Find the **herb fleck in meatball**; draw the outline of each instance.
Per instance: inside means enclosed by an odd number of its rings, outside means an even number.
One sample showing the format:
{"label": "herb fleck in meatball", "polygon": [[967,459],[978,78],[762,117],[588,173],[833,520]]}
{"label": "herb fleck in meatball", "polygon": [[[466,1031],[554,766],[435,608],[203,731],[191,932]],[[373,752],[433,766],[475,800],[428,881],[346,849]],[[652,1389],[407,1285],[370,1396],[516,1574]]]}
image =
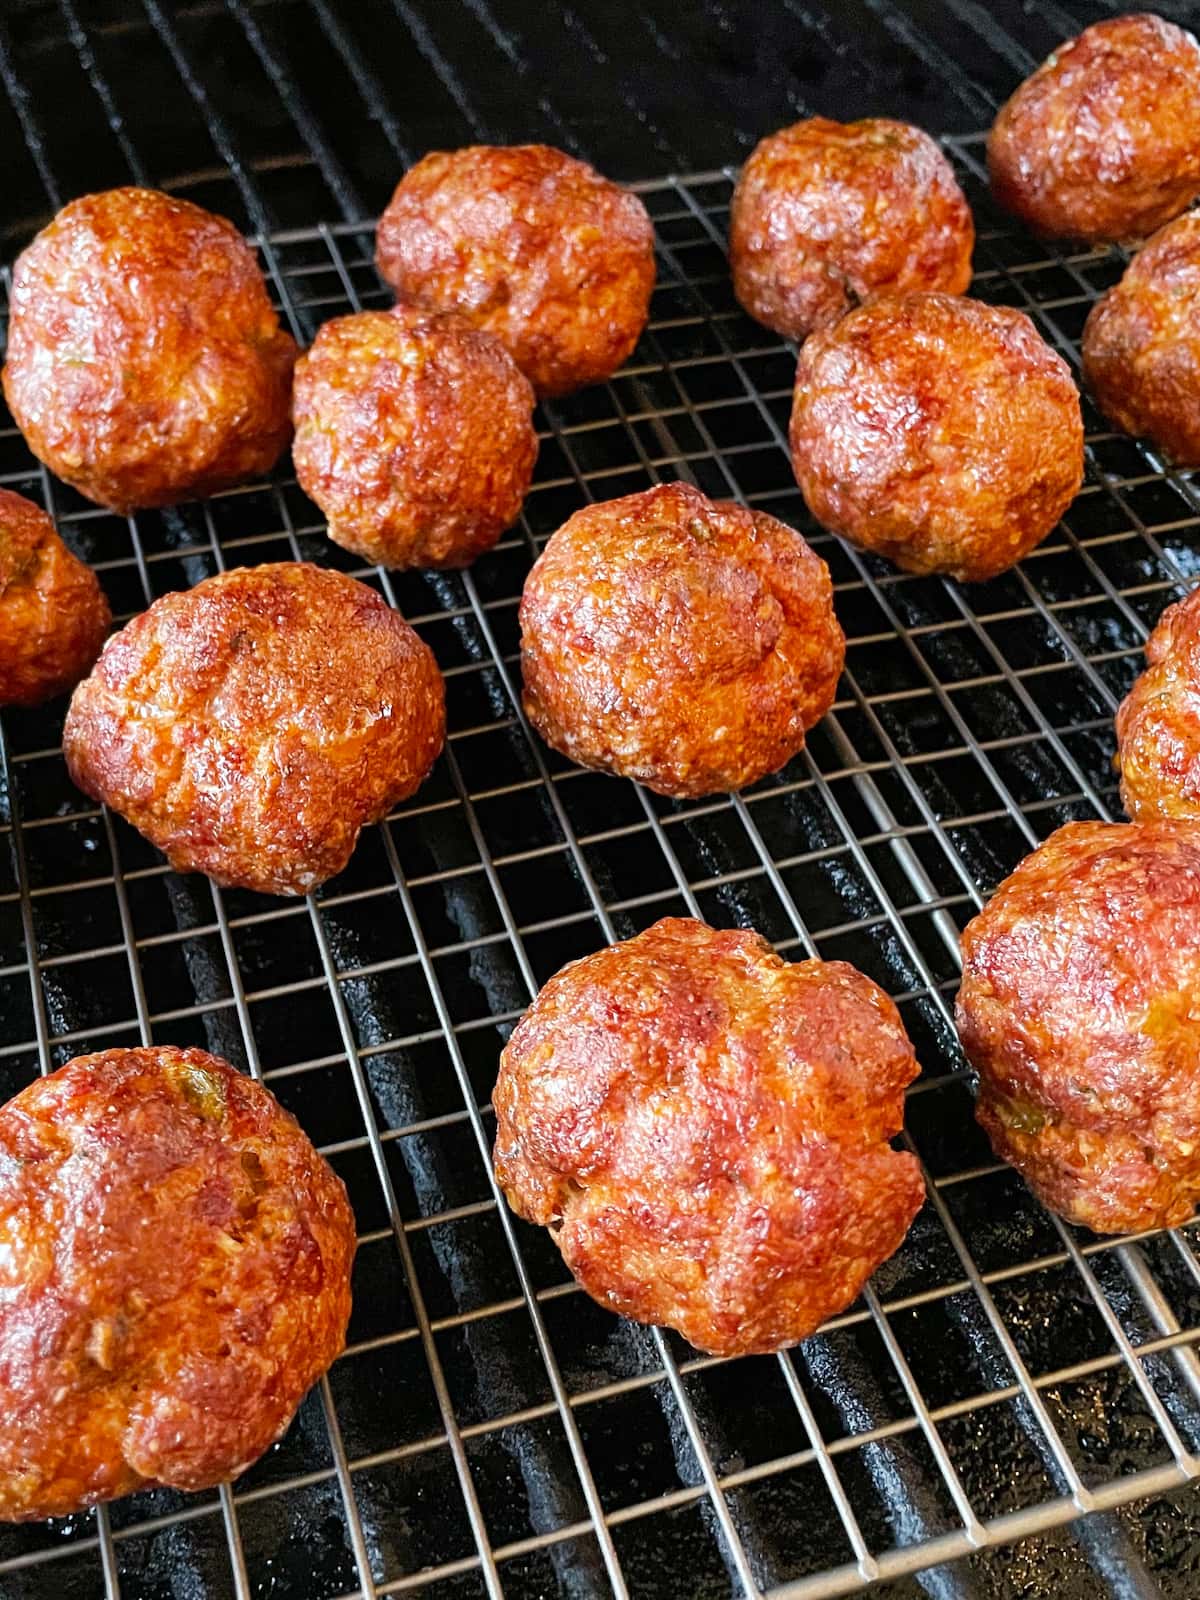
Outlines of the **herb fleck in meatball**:
{"label": "herb fleck in meatball", "polygon": [[191,203],[152,190],[125,187],[80,198],[67,205],[19,258],[14,270],[4,391],[14,419],[38,459],[90,499],[120,512],[201,497],[268,471],[285,448],[291,435],[289,408],[295,342],[280,328],[254,255],[230,222]]}
{"label": "herb fleck in meatball", "polygon": [[280,563],[222,573],[187,591],[163,596],[110,640],[92,673],[74,693],[63,736],[71,777],[90,796],[110,805],[165,853],[175,871],[203,871],[220,883],[275,894],[303,894],[345,867],[363,826],[379,819],[423,782],[442,746],[445,726],[443,684],[431,651],[375,591],[343,574],[300,563]]}
{"label": "herb fleck in meatball", "polygon": [[21,1520],[62,1515],[150,1486],[203,1489],[242,1472],[284,1432],[303,1396],[342,1349],[348,1320],[355,1228],[344,1188],[298,1126],[265,1089],[203,1051],[156,1047],[83,1056],[19,1093],[0,1112],[0,1519]]}
{"label": "herb fleck in meatball", "polygon": [[655,273],[652,225],[641,201],[578,160],[548,146],[476,146],[428,155],[404,176],[379,223],[376,248],[379,271],[401,300],[434,311],[457,311],[502,341],[540,396],[558,396],[612,375],[631,354],[647,320]]}
{"label": "herb fleck in meatball", "polygon": [[1042,341],[1029,318],[1018,311],[939,293],[877,298],[806,342],[800,351],[790,434],[793,467],[809,508],[823,525],[913,573],[941,572],[969,582],[991,579],[1027,554],[1055,525],[1079,489],[1083,472],[1083,427],[1078,393],[1066,363]]}
{"label": "herb fleck in meatball", "polygon": [[296,432],[293,453],[299,483],[328,516],[330,538],[372,561],[393,567],[462,567],[493,544],[518,515],[532,475],[538,440],[531,421],[534,391],[497,340],[460,318],[399,306],[389,312],[366,312],[326,322],[296,368],[294,406]]}
{"label": "herb fleck in meatball", "polygon": [[916,127],[889,119],[871,118],[845,124],[813,117],[761,140],[744,166],[731,204],[730,253],[735,293],[748,314],[783,335],[800,341],[875,294],[920,289],[964,290],[970,281],[974,228],[970,211],[948,162],[934,141]]}
{"label": "herb fleck in meatball", "polygon": [[517,1214],[553,1230],[565,1261],[584,1288],[603,1305],[638,1320],[673,1327],[700,1349],[723,1355],[769,1352],[797,1342],[853,1301],[872,1272],[899,1247],[924,1195],[917,1161],[887,1144],[902,1126],[903,1091],[919,1070],[895,1006],[875,985],[845,963],[809,961],[787,966],[756,933],[716,931],[695,920],[665,918],[643,934],[565,967],[542,990],[506,1046],[495,1091],[497,1176]]}
{"label": "herb fleck in meatball", "polygon": [[796,532],[764,513],[709,499],[689,485],[673,484],[582,509],[554,534],[526,580],[520,611],[525,708],[534,726],[552,746],[582,765],[636,779],[665,795],[691,796],[739,789],[778,769],[803,747],[805,733],[825,714],[833,700],[844,656],[844,637],[834,614],[829,570]]}
{"label": "herb fleck in meatball", "polygon": [[1097,23],[1059,47],[1002,107],[988,139],[988,165],[995,199],[1041,235],[1101,242],[1141,238],[1182,211],[1200,191],[1200,45],[1191,33],[1152,14],[1128,14]]}
{"label": "herb fleck in meatball", "polygon": [[1200,587],[1163,613],[1146,646],[1147,665],[1119,708],[1116,721],[1122,801],[1131,818],[1149,820],[1158,815],[1200,821]]}
{"label": "herb fleck in meatball", "polygon": [[32,706],[72,688],[92,668],[112,621],[108,603],[94,572],[69,551],[46,513],[19,494],[0,488],[0,705]]}

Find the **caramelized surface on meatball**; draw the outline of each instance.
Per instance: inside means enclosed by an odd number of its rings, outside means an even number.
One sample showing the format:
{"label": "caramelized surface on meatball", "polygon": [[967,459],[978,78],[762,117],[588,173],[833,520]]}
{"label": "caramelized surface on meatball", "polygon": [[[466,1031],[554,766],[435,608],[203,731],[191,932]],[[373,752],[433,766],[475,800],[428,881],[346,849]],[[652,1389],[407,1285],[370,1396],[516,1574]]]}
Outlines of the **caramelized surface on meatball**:
{"label": "caramelized surface on meatball", "polygon": [[389,312],[370,311],[325,322],[295,373],[293,458],[300,484],[327,515],[332,540],[372,561],[394,567],[460,567],[491,546],[518,515],[533,472],[538,440],[531,421],[534,391],[497,340],[460,318],[400,306]]}
{"label": "caramelized surface on meatball", "polygon": [[188,202],[152,190],[123,188],[79,198],[66,206],[20,257],[14,270],[4,391],[13,417],[35,455],[88,498],[120,512],[203,496],[268,471],[286,446],[291,432],[289,405],[295,342],[280,328],[254,255],[230,222]]}
{"label": "caramelized surface on meatball", "polygon": [[24,497],[0,487],[0,706],[11,704],[31,706],[70,689],[88,672],[100,651],[112,619],[108,603],[94,572],[69,551],[46,513]]}
{"label": "caramelized surface on meatball", "polygon": [[1131,818],[1149,820],[1158,815],[1200,821],[1200,587],[1164,612],[1146,645],[1147,665],[1118,709],[1116,724],[1122,801]]}
{"label": "caramelized surface on meatball", "polygon": [[919,1070],[896,1008],[876,986],[847,964],[806,961],[789,966],[756,933],[716,931],[691,919],[664,919],[639,936],[571,964],[545,985],[503,1051],[494,1100],[497,1115],[496,1170],[508,1200],[521,1217],[552,1228],[566,1263],[584,1288],[605,1306],[638,1320],[673,1327],[700,1349],[722,1355],[769,1352],[799,1341],[854,1300],[872,1271],[899,1246],[924,1197],[917,1160],[886,1143],[902,1127],[903,1091]]}
{"label": "caramelized surface on meatball", "polygon": [[1042,341],[1029,318],[1019,311],[938,293],[878,298],[807,341],[800,351],[790,435],[793,466],[808,506],[821,524],[912,572],[941,572],[970,582],[993,578],[1029,552],[1059,520],[1080,486],[1083,470],[1083,428],[1079,397],[1066,363]]}
{"label": "caramelized surface on meatball", "polygon": [[545,145],[471,147],[428,155],[404,176],[380,221],[377,236],[377,268],[401,300],[435,311],[457,311],[501,340],[541,397],[560,395],[612,375],[630,355],[646,323],[655,275],[652,225],[642,202],[583,163]]}
{"label": "caramelized surface on meatball", "polygon": [[1129,824],[1077,823],[1060,828],[1009,877],[963,935],[964,972],[956,1019],[964,1050],[980,1077],[977,1114],[998,1156],[1014,1164],[1044,1203],[1075,1223],[1103,1232],[1127,1232],[1178,1224],[1190,1215],[1200,1191],[1200,829],[1184,821],[1160,819]]}
{"label": "caramelized surface on meatball", "polygon": [[345,867],[361,830],[419,787],[442,747],[445,725],[443,684],[431,651],[375,591],[342,574],[301,563],[280,563],[222,573],[185,592],[167,594],[110,639],[94,671],[75,691],[63,735],[70,776],[87,794],[111,806],[166,854],[175,871],[203,871],[220,883],[275,894],[303,894]]}
{"label": "caramelized surface on meatball", "polygon": [[0,1110],[0,1455],[0,1519],[21,1520],[61,1515],[154,1485],[197,1491],[240,1473],[284,1432],[301,1398],[342,1349],[349,1313],[355,1226],[344,1187],[293,1120],[265,1089],[203,1051],[156,1047],[83,1056],[22,1091]]}
{"label": "caramelized surface on meatball", "polygon": [[877,293],[931,288],[961,293],[970,282],[974,227],[969,207],[940,148],[925,132],[902,122],[876,117],[845,124],[813,117],[761,140],[744,166],[733,197],[730,224],[730,257],[735,293],[747,313],[774,330],[799,341]]}
{"label": "caramelized surface on meatball", "polygon": [[776,770],[802,748],[805,733],[831,706],[844,656],[844,637],[834,614],[829,570],[798,534],[767,514],[712,500],[678,482],[577,511],[551,539],[527,578],[520,607],[525,709],[546,742],[581,765],[636,779],[663,794],[685,796],[736,790]]}
{"label": "caramelized surface on meatball", "polygon": [[1191,33],[1153,14],[1130,14],[1099,22],[1059,47],[1001,108],[988,138],[987,159],[995,200],[1041,235],[1099,242],[1138,239],[1180,213],[1200,191],[1200,45]]}
{"label": "caramelized surface on meatball", "polygon": [[1085,377],[1102,411],[1116,426],[1136,436],[1146,437],[1180,465],[1200,465],[1200,212],[1192,212],[1165,226],[1135,257],[1122,278],[1094,306],[1085,325],[1082,348]]}

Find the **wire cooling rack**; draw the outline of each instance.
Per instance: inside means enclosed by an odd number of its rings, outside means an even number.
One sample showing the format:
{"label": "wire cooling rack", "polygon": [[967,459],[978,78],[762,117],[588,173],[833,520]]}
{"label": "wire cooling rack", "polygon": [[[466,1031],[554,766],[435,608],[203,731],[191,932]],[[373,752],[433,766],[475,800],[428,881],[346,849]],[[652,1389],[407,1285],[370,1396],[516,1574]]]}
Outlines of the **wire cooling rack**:
{"label": "wire cooling rack", "polygon": [[[299,556],[344,568],[379,586],[432,645],[446,674],[451,736],[433,777],[412,800],[363,838],[348,870],[306,903],[271,900],[172,875],[138,835],[73,789],[58,750],[62,708],[0,718],[0,1093],[85,1051],[148,1040],[203,1046],[262,1076],[347,1180],[360,1232],[350,1344],[279,1445],[231,1488],[191,1497],[160,1490],[52,1524],[0,1528],[0,1594],[7,1600],[131,1597],[591,1595],[831,1597],[879,1583],[894,1596],[993,1594],[982,1553],[1082,1518],[1066,1543],[1086,1593],[1145,1594],[1135,1521],[1108,1510],[1189,1483],[1200,1451],[1200,1268],[1190,1227],[1122,1243],[1071,1230],[1041,1210],[976,1130],[951,1024],[959,929],[1026,851],[1068,818],[1115,815],[1111,722],[1150,625],[1200,571],[1200,485],[1108,430],[1088,406],[1088,480],[1062,526],[1013,573],[974,589],[900,574],[817,530],[795,489],[785,450],[793,354],[736,309],[723,254],[731,173],[716,172],[640,185],[659,232],[660,272],[650,329],[616,380],[543,408],[538,474],[519,527],[466,574],[377,574],[337,550],[288,472],[203,503],[121,519],[91,507],[37,469],[8,420],[0,436],[0,481],[49,504],[71,544],[98,568],[119,618],[228,566]],[[548,1237],[507,1213],[490,1178],[490,1094],[499,1049],[533,992],[562,963],[671,913],[760,929],[789,955],[849,959],[895,995],[924,1067],[908,1098],[906,1142],[924,1163],[929,1198],[906,1243],[854,1306],[797,1351],[723,1362],[607,1314],[574,1287]],[[579,505],[678,477],[769,510],[804,531],[832,567],[849,654],[837,704],[790,767],[741,795],[680,804],[569,766],[531,736],[519,713],[516,602],[538,546]],[[1050,254],[989,210],[978,139],[947,142],[981,223],[974,294],[1024,307],[1071,362],[1091,300],[1123,270],[1117,253]],[[302,341],[327,317],[388,300],[374,274],[370,226],[342,225],[276,235],[260,249],[285,315]],[[1181,1552],[1199,1513],[1180,1498]],[[1044,1578],[1066,1570],[1043,1539]]]}

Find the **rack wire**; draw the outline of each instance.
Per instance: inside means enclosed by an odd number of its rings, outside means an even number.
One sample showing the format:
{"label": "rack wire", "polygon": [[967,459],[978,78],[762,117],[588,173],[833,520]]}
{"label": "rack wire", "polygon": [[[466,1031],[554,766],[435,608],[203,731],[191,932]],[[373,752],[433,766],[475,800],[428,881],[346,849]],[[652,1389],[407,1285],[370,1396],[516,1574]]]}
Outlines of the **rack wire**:
{"label": "rack wire", "polygon": [[[37,468],[8,419],[0,433],[0,481],[47,504],[72,546],[96,566],[120,620],[162,594],[239,564],[300,557],[340,567],[379,587],[432,645],[447,676],[450,740],[434,775],[414,798],[365,835],[348,869],[307,902],[280,902],[174,875],[134,832],[71,788],[59,751],[62,708],[0,716],[0,1094],[84,1051],[146,1041],[203,1045],[264,1079],[347,1180],[361,1236],[349,1346],[277,1448],[233,1486],[194,1498],[159,1490],[57,1523],[0,1529],[0,1596],[29,1597],[492,1595],[761,1595],[818,1600],[867,1588],[972,1600],[989,1551],[1076,1521],[1073,1555],[1113,1595],[1150,1593],[1132,1521],[1111,1510],[1191,1483],[1200,1449],[1200,1260],[1192,1227],[1129,1241],[1093,1238],[1046,1215],[980,1136],[950,1021],[960,928],[1022,855],[1065,819],[1115,815],[1111,720],[1154,619],[1200,572],[1200,485],[1087,415],[1087,482],[1061,527],[1015,571],[978,588],[902,575],[817,529],[794,487],[785,447],[793,353],[737,310],[723,254],[731,172],[710,172],[638,185],[655,219],[661,263],[650,326],[630,364],[613,382],[542,407],[539,468],[519,526],[466,574],[379,574],[332,546],[289,470],[207,502],[120,519],[90,506]],[[923,1162],[929,1198],[907,1241],[855,1305],[797,1351],[723,1362],[606,1314],[573,1285],[548,1237],[511,1217],[491,1177],[489,1095],[501,1044],[539,985],[565,961],[674,913],[762,930],[786,955],[849,959],[895,995],[924,1067],[909,1096],[905,1142]],[[567,765],[532,736],[520,713],[516,612],[523,575],[544,539],[579,505],[675,478],[771,511],[803,531],[831,566],[849,653],[836,705],[795,762],[742,795],[679,804]],[[1124,266],[1117,252],[1050,253],[990,212],[975,138],[946,142],[981,224],[974,294],[1023,307],[1075,366],[1086,310]],[[344,223],[261,238],[262,263],[296,336],[347,310],[384,303],[367,224]]]}

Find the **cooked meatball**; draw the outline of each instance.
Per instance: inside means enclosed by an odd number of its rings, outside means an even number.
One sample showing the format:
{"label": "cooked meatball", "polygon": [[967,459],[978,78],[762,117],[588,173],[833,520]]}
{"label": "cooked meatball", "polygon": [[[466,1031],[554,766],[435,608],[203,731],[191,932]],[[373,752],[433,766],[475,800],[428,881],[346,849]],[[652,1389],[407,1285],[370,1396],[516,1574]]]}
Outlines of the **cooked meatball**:
{"label": "cooked meatball", "polygon": [[878,298],[807,341],[800,351],[790,436],[793,467],[808,505],[821,524],[914,573],[940,572],[969,582],[993,578],[1023,557],[1049,532],[1071,502],[1082,480],[1084,435],[1079,397],[1066,363],[1042,341],[1029,318],[1019,311],[938,293]]}
{"label": "cooked meatball", "polygon": [[540,396],[558,396],[612,375],[632,352],[646,324],[655,271],[652,225],[641,201],[578,160],[545,145],[471,147],[428,155],[404,176],[378,225],[377,268],[401,300],[430,310],[459,312],[501,340]]}
{"label": "cooked meatball", "polygon": [[110,639],[93,672],[74,692],[64,731],[64,750],[72,778],[87,794],[111,806],[163,852],[176,872],[202,871],[221,884],[281,895],[305,893],[345,867],[363,826],[379,819],[423,782],[443,744],[445,724],[443,683],[430,649],[374,591],[343,574],[300,563],[280,563],[222,573],[185,592],[167,594]]}
{"label": "cooked meatball", "polygon": [[400,306],[389,312],[366,312],[326,322],[296,368],[294,400],[295,439],[293,457],[299,483],[327,515],[329,537],[369,560],[393,567],[461,567],[495,544],[502,531],[516,519],[532,475],[538,440],[531,421],[534,393],[501,344],[460,317]]}
{"label": "cooked meatball", "polygon": [[95,574],[69,551],[46,513],[24,497],[0,487],[0,705],[32,706],[70,689],[89,671],[100,651],[111,622],[111,611]]}
{"label": "cooked meatball", "polygon": [[1152,14],[1129,14],[1097,23],[1058,48],[1001,108],[989,137],[986,156],[995,200],[1041,235],[1099,242],[1138,239],[1184,210],[1200,190],[1200,45],[1191,33]]}
{"label": "cooked meatball", "polygon": [[778,333],[799,341],[877,293],[922,289],[964,290],[970,281],[974,228],[970,210],[948,162],[934,141],[914,126],[876,117],[846,124],[814,117],[761,140],[744,166],[733,197],[730,224],[730,256],[735,293],[746,312]]}
{"label": "cooked meatball", "polygon": [[1186,821],[1158,819],[1128,824],[1078,823],[1062,827],[1020,865],[965,931],[957,1020],[964,1051],[980,1077],[977,1114],[998,1156],[1016,1166],[1042,1201],[1070,1221],[1103,1232],[1128,1232],[1180,1223],[1192,1213],[1200,1183],[1200,830]]}
{"label": "cooked meatball", "polygon": [[79,198],[67,205],[20,256],[14,269],[4,391],[13,417],[35,455],[87,498],[120,512],[209,495],[269,470],[290,438],[289,399],[296,343],[280,328],[254,255],[230,222],[186,201],[147,189],[123,188]]}
{"label": "cooked meatball", "polygon": [[1088,317],[1082,343],[1084,374],[1102,411],[1119,429],[1147,438],[1180,465],[1200,465],[1200,212],[1192,212],[1167,225],[1138,253],[1120,281],[1099,300]]}
{"label": "cooked meatball", "polygon": [[710,500],[691,486],[676,483],[579,510],[553,535],[526,580],[520,608],[525,709],[533,725],[552,746],[581,765],[636,779],[664,795],[693,796],[737,790],[778,769],[803,747],[805,733],[826,713],[834,698],[844,656],[844,637],[834,614],[829,570],[796,532],[765,513]]}
{"label": "cooked meatball", "polygon": [[0,1109],[0,1455],[0,1519],[23,1520],[61,1515],[151,1486],[203,1489],[242,1472],[285,1431],[302,1397],[342,1350],[348,1318],[355,1228],[345,1189],[296,1123],[265,1089],[205,1052],[162,1046],[83,1056],[24,1090]]}
{"label": "cooked meatball", "polygon": [[913,1051],[892,1000],[849,964],[811,960],[787,966],[756,933],[716,931],[695,920],[668,918],[634,938],[567,966],[545,985],[504,1049],[494,1099],[497,1121],[495,1169],[510,1204],[524,1219],[551,1228],[571,1273],[599,1303],[640,1321],[673,1327],[701,1350],[725,1356],[771,1352],[799,1341],[854,1300],[869,1276],[900,1244],[924,1197],[918,1162],[887,1143],[902,1127],[904,1089],[918,1073]]}
{"label": "cooked meatball", "polygon": [[1200,821],[1200,591],[1199,587],[1163,613],[1146,646],[1147,665],[1118,710],[1116,721],[1122,802],[1131,817],[1148,821],[1159,815]]}

